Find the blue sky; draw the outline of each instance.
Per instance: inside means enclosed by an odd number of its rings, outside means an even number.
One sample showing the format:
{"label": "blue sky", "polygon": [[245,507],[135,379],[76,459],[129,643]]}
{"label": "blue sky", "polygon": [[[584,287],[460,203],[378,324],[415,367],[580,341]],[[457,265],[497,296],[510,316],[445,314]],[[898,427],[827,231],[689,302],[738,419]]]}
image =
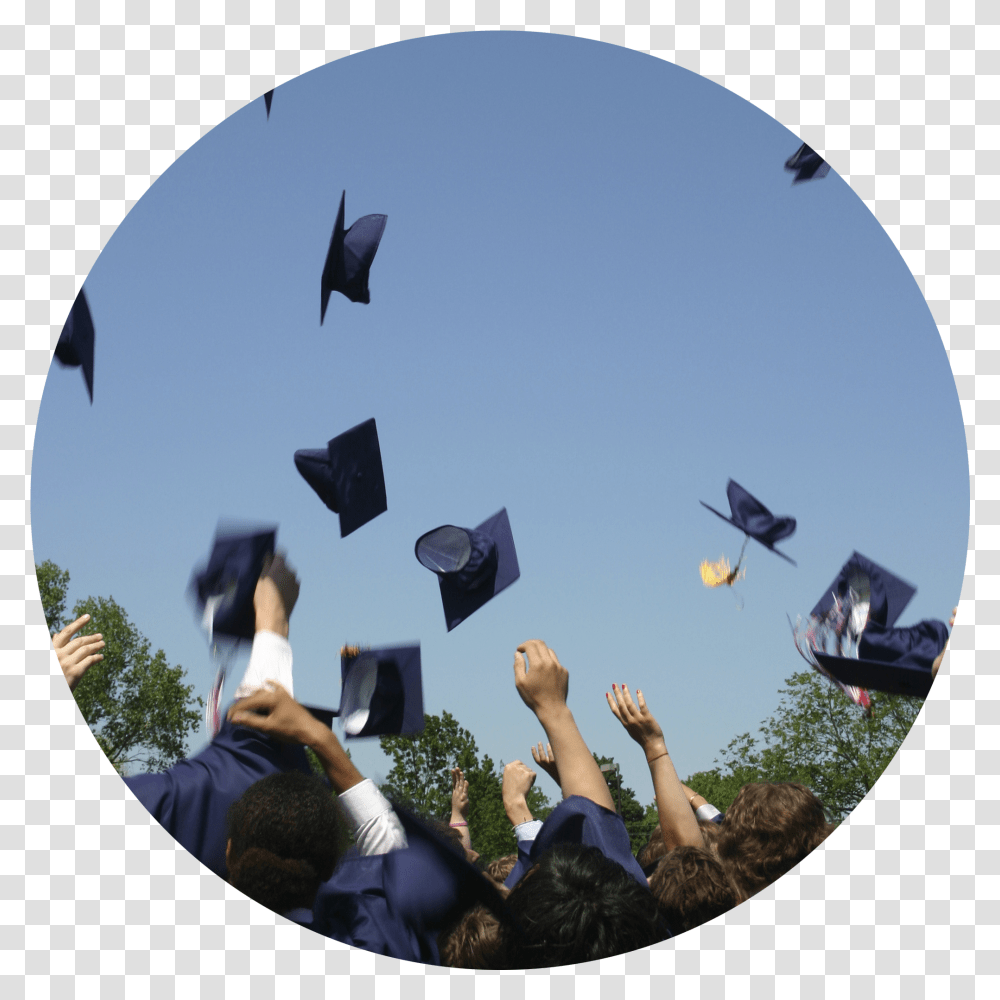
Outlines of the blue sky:
{"label": "blue sky", "polygon": [[[836,174],[794,187],[782,164],[800,142],[779,123],[719,86],[660,60],[594,41],[529,33],[469,33],[421,39],[364,52],[300,77],[276,90],[270,120],[257,100],[203,138],[157,181],[112,237],[85,284],[98,335],[93,408],[78,370],[51,369],[39,415],[31,473],[34,554],[71,570],[71,598],[112,594],[140,629],[207,694],[213,667],[185,591],[193,566],[206,557],[220,516],[275,522],[303,587],[290,627],[299,699],[337,705],[340,644],[421,642],[426,712],[451,711],[495,760],[525,759],[542,732],[513,689],[513,651],[526,638],[546,639],[570,671],[570,706],[591,749],[615,757],[644,803],[653,793],[640,753],[605,707],[612,680],[644,689],[682,776],[711,766],[721,748],[774,712],[784,678],[803,668],[785,617],[808,611],[855,548],[919,587],[899,624],[948,615],[960,592],[968,538],[968,467],[960,405],[945,351],[915,281],[877,220]],[[473,527],[504,505],[509,512],[522,579],[448,634],[435,579],[413,556],[415,538],[444,522]],[[349,538],[296,471],[291,457],[371,417],[377,420],[390,509]],[[751,541],[740,612],[730,593],[705,589],[697,572],[701,559],[736,558],[744,537],[697,502],[724,509],[730,476],[799,528],[781,547],[799,563],[796,569]],[[334,294],[321,329],[319,279],[342,189],[348,222],[373,211],[389,214],[365,307]],[[380,779],[388,768],[375,740],[351,746],[362,771]]]}

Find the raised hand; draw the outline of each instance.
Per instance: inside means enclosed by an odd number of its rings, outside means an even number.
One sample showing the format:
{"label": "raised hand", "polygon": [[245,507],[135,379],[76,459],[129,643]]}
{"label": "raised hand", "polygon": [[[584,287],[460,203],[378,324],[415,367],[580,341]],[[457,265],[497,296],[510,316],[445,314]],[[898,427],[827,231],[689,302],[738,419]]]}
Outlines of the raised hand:
{"label": "raised hand", "polygon": [[466,820],[468,814],[469,806],[469,797],[468,792],[469,784],[460,768],[454,767],[451,772],[453,781],[452,802],[452,821]]}
{"label": "raised hand", "polygon": [[537,777],[536,773],[520,760],[516,760],[507,764],[504,769],[502,783],[502,797],[506,814],[514,826],[530,821],[533,817],[528,808],[526,798]]}
{"label": "raised hand", "polygon": [[278,552],[265,566],[256,588],[254,598],[254,603],[256,622],[256,631],[270,631],[287,638],[289,631],[289,619],[299,595],[300,585],[294,570],[287,564],[283,553]]}
{"label": "raised hand", "polygon": [[610,708],[632,738],[643,748],[648,760],[652,759],[654,750],[657,753],[665,752],[666,748],[662,729],[648,708],[641,691],[637,690],[636,701],[633,700],[625,684],[620,689],[613,683],[614,698],[611,694],[605,694]]}
{"label": "raised hand", "polygon": [[569,673],[559,662],[555,653],[542,640],[530,640],[518,646],[515,655],[515,684],[520,697],[536,715],[565,707],[568,693]]}
{"label": "raised hand", "polygon": [[96,663],[102,661],[104,657],[100,652],[106,646],[101,634],[83,635],[76,638],[72,638],[90,619],[91,615],[85,614],[52,637],[53,645],[57,653],[57,657],[71,691],[73,691],[88,669]]}
{"label": "raised hand", "polygon": [[551,747],[551,743],[546,743],[543,747],[543,743],[539,740],[537,747],[531,746],[531,754],[536,764],[540,767],[559,785],[559,773],[557,764]]}

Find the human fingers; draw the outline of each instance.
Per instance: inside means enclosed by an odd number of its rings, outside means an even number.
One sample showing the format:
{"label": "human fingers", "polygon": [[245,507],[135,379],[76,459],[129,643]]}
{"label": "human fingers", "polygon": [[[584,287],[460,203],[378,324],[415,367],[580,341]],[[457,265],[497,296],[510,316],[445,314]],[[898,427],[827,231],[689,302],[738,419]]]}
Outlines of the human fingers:
{"label": "human fingers", "polygon": [[637,694],[636,700],[638,707],[641,713],[646,714],[648,710],[644,697],[641,690],[637,689],[636,696]]}
{"label": "human fingers", "polygon": [[[102,649],[105,645],[102,634],[90,634],[77,637],[61,647],[56,647],[62,657],[71,656],[84,648],[98,646]],[[89,652],[96,651],[91,648]]]}
{"label": "human fingers", "polygon": [[514,665],[515,684],[519,692],[523,690],[527,680],[527,673],[525,657],[522,654],[520,646],[517,652],[515,652]]}
{"label": "human fingers", "polygon": [[624,683],[621,688],[624,706],[631,720],[638,721],[638,717],[640,713],[627,687]]}
{"label": "human fingers", "polygon": [[89,614],[85,614],[68,625],[63,629],[52,637],[52,641],[55,648],[59,649],[69,643],[73,634],[89,621],[91,616]]}
{"label": "human fingers", "polygon": [[622,716],[617,700],[617,694],[614,698],[610,693],[606,693],[606,699],[611,710],[620,723],[621,722],[625,726],[625,721]]}
{"label": "human fingers", "polygon": [[228,718],[233,721],[236,713],[258,713],[262,711],[272,712],[282,699],[282,695],[289,698],[290,696],[284,687],[274,682],[268,682],[267,686],[258,689],[246,697],[235,702],[228,712]]}
{"label": "human fingers", "polygon": [[64,659],[69,663],[78,663],[106,648],[106,644],[100,635],[84,637],[92,641],[84,642],[76,640],[59,652],[60,659]]}
{"label": "human fingers", "polygon": [[555,763],[555,758],[552,750],[551,743],[546,743],[546,752],[547,758],[550,763]]}

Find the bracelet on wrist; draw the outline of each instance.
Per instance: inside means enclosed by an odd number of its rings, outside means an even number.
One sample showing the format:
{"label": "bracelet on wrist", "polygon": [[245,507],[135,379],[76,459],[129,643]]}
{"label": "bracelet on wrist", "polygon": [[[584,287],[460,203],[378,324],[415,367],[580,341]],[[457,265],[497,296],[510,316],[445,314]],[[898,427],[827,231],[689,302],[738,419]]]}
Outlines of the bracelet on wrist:
{"label": "bracelet on wrist", "polygon": [[450,823],[450,827],[467,827],[469,822],[463,821],[459,822],[454,822]]}
{"label": "bracelet on wrist", "polygon": [[647,758],[647,764],[650,764],[659,759],[663,757],[669,756],[669,751],[665,750],[663,752],[651,758]]}

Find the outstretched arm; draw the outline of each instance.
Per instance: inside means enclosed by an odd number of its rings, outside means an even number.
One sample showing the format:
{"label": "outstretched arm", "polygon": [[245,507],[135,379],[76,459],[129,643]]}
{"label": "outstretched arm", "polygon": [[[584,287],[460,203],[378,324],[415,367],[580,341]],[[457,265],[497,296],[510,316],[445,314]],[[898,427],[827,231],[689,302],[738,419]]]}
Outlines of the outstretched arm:
{"label": "outstretched arm", "polygon": [[541,723],[559,765],[559,772],[564,798],[576,794],[614,812],[614,803],[606,781],[584,740],[566,703],[569,675],[552,650],[541,640],[531,640],[518,646],[515,656],[515,683],[519,694]]}
{"label": "outstretched arm", "polygon": [[669,756],[661,728],[647,707],[641,691],[637,691],[637,704],[632,699],[625,685],[620,689],[613,683],[614,698],[610,693],[606,695],[609,706],[629,734],[643,749],[650,769],[664,842],[668,851],[679,846],[702,847],[704,843],[695,814]]}

